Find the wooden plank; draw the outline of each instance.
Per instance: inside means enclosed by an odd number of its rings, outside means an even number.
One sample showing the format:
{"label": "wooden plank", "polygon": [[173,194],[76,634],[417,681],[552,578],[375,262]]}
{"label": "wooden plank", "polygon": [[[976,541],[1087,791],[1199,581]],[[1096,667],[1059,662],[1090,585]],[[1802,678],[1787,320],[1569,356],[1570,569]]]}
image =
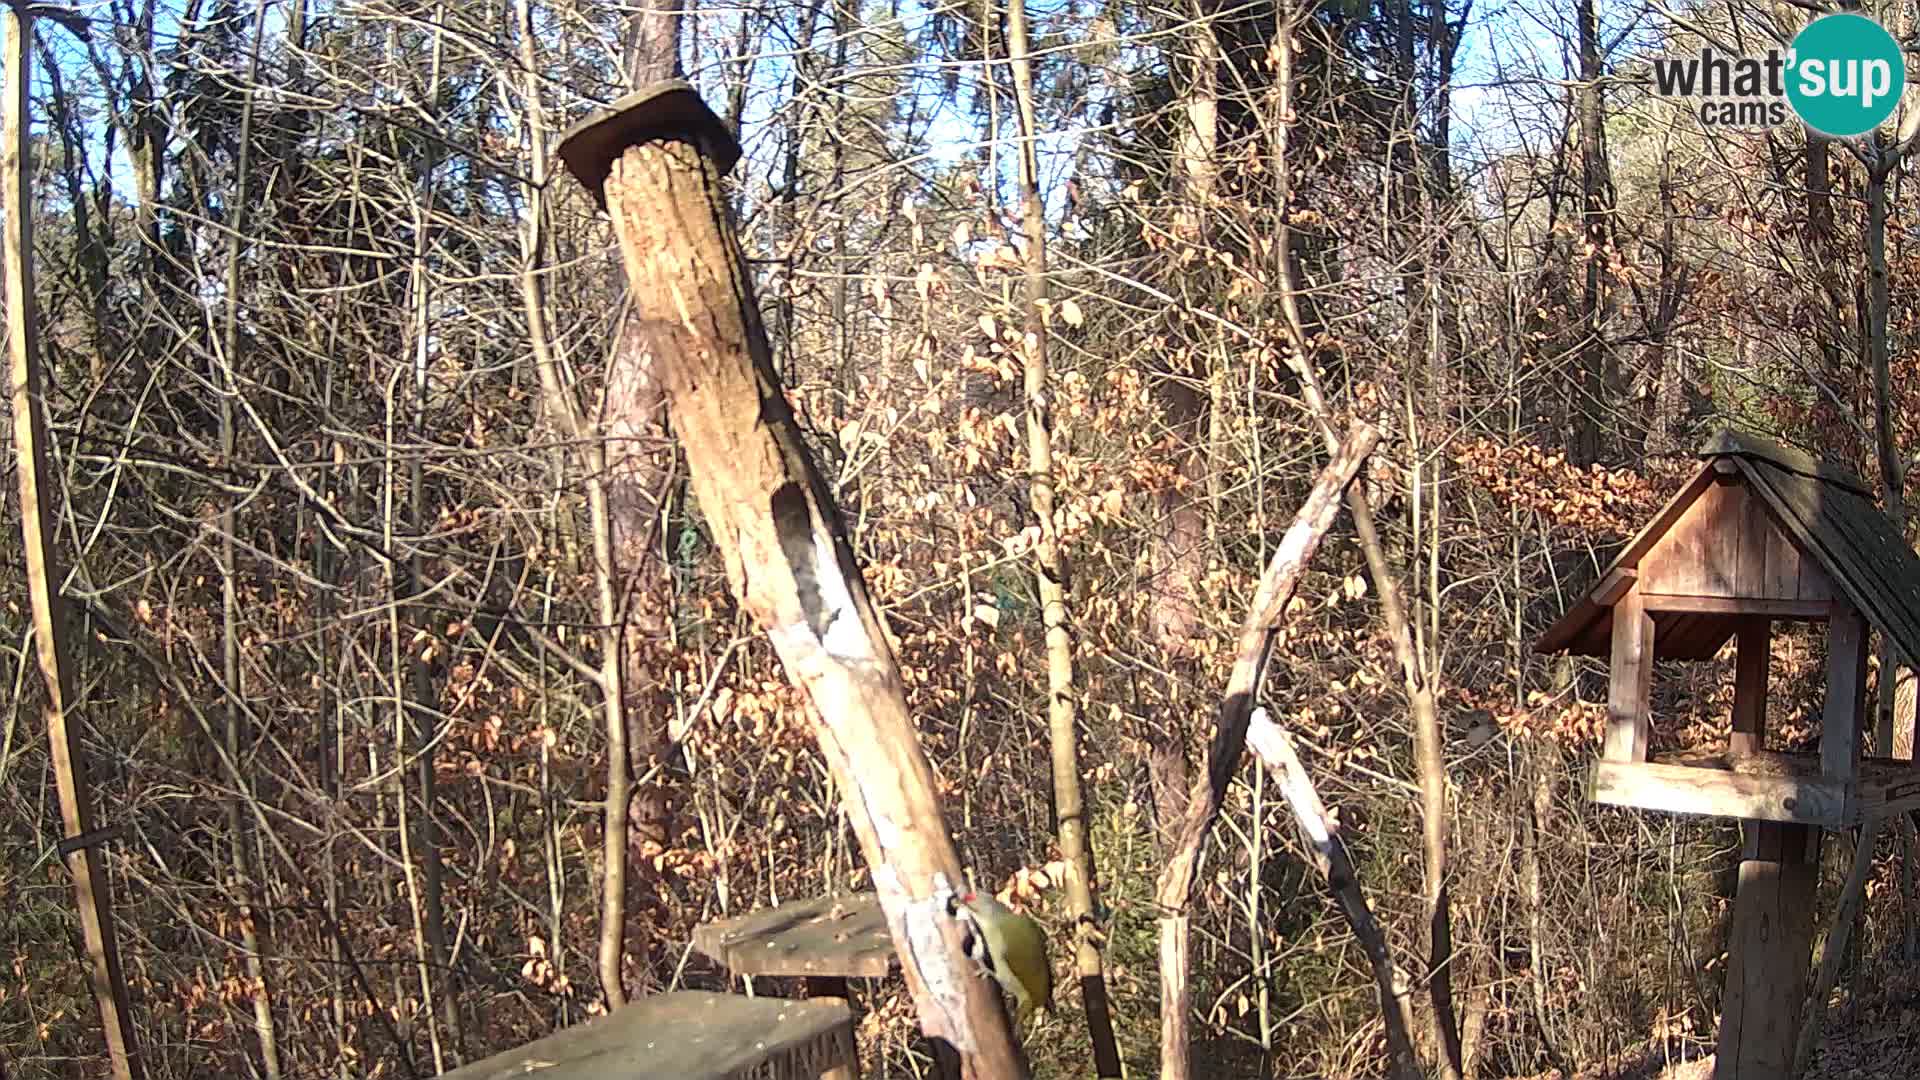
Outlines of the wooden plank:
{"label": "wooden plank", "polygon": [[1860,736],[1864,721],[1867,650],[1867,634],[1864,620],[1852,604],[1837,600],[1828,628],[1827,694],[1822,716],[1821,755],[1822,773],[1826,776],[1850,781],[1857,774]]}
{"label": "wooden plank", "polygon": [[1655,650],[1655,629],[1653,621],[1644,609],[1637,591],[1630,591],[1614,605],[1610,669],[1608,720],[1602,756],[1609,761],[1638,762],[1647,760],[1650,737],[1650,688]]}
{"label": "wooden plank", "polygon": [[1642,592],[1644,607],[1650,612],[1686,612],[1708,614],[1743,615],[1796,619],[1823,619],[1831,616],[1832,604],[1828,601],[1808,601],[1796,599],[1779,599]]}
{"label": "wooden plank", "polygon": [[611,1013],[442,1075],[444,1080],[521,1080],[530,1075],[546,1080],[720,1080],[745,1075],[785,1078],[818,1076],[832,1068],[857,1069],[852,1014],[845,1000],[830,998],[802,1001],[690,991],[644,997]]}
{"label": "wooden plank", "polygon": [[1797,595],[1801,601],[1830,603],[1843,594],[1824,569],[1813,559],[1797,555]]}
{"label": "wooden plank", "polygon": [[[1804,598],[1801,591],[1801,552],[1770,514],[1768,532],[1764,535],[1765,561],[1763,595],[1784,598]],[[1750,485],[1750,503],[1765,505]]]}
{"label": "wooden plank", "polygon": [[1770,622],[1765,616],[1744,619],[1738,631],[1734,702],[1729,752],[1738,755],[1749,755],[1764,748],[1764,732],[1770,656]]}
{"label": "wooden plank", "polygon": [[[1640,567],[1644,576],[1644,558],[1705,489],[1713,483],[1714,474],[1711,467],[1704,467],[1667,501],[1642,530],[1636,534],[1602,571],[1598,580],[1604,581],[1615,569]],[[1592,589],[1580,597],[1536,641],[1535,652],[1549,654],[1568,649],[1584,637],[1593,623],[1606,617],[1608,608],[1592,603]],[[1600,655],[1596,648],[1580,655]]]}
{"label": "wooden plank", "polygon": [[1638,574],[1637,569],[1622,567],[1611,571],[1601,578],[1590,594],[1594,604],[1604,607],[1611,607],[1630,588],[1635,584]]}
{"label": "wooden plank", "polygon": [[1920,670],[1910,665],[1900,666],[1896,681],[1895,718],[1896,724],[1894,753],[1896,758],[1912,761],[1920,760]]}
{"label": "wooden plank", "polygon": [[869,892],[847,896],[810,898],[699,925],[693,932],[693,945],[698,951],[739,975],[884,978],[897,968],[894,946],[876,894]]}
{"label": "wooden plank", "polygon": [[1653,762],[1621,762],[1603,760],[1595,764],[1589,787],[1590,800],[1603,804],[1669,812],[1838,827],[1858,820],[1857,810],[1850,812],[1847,784],[1828,778],[1806,778],[1746,774],[1724,770]]}
{"label": "wooden plank", "polygon": [[[1817,490],[1810,490],[1808,484],[1763,464],[1753,464],[1747,467],[1750,489],[1766,501],[1774,514],[1776,522],[1791,540],[1801,555],[1800,575],[1803,579],[1815,561],[1831,559],[1832,555],[1821,545],[1815,531],[1820,512]],[[1835,570],[1851,581],[1854,572],[1836,562]],[[1800,596],[1806,599],[1809,586],[1803,582],[1798,587]],[[1832,591],[1836,597],[1849,590],[1836,587]]]}
{"label": "wooden plank", "polygon": [[[850,1000],[849,986],[846,978],[839,976],[809,976],[804,979],[805,997],[810,1000],[835,999],[845,1002]],[[858,1056],[857,1052],[847,1056],[847,1060],[827,1066],[813,1078],[804,1078],[804,1080],[859,1080]]]}
{"label": "wooden plank", "polygon": [[1856,800],[1861,818],[1889,817],[1920,809],[1920,772],[1914,772],[1902,778],[1860,783]]}
{"label": "wooden plank", "polygon": [[1714,1077],[1718,1080],[1776,1080],[1789,1074],[1798,1033],[1811,952],[1815,892],[1818,881],[1818,830],[1808,826],[1749,821],[1743,824],[1748,850],[1763,853],[1742,859],[1728,939],[1727,980]]}
{"label": "wooden plank", "polygon": [[1745,496],[1741,485],[1732,482],[1730,477],[1717,474],[1716,481],[1704,494],[1696,507],[1701,515],[1700,529],[1701,559],[1699,570],[1701,581],[1700,593],[1707,595],[1734,597],[1739,595],[1738,586],[1740,551],[1741,502]]}
{"label": "wooden plank", "polygon": [[1709,481],[1663,537],[1654,546],[1640,564],[1640,588],[1652,592],[1687,594],[1716,593],[1708,585],[1708,576],[1705,564],[1708,554],[1708,533],[1713,526],[1709,511],[1721,486],[1711,482],[1712,472],[1707,470]]}
{"label": "wooden plank", "polygon": [[1769,535],[1777,531],[1769,517],[1764,502],[1750,491],[1743,478],[1739,488],[1738,509],[1740,543],[1737,562],[1736,594],[1743,597],[1792,600],[1797,598],[1797,594],[1770,591],[1767,563]]}

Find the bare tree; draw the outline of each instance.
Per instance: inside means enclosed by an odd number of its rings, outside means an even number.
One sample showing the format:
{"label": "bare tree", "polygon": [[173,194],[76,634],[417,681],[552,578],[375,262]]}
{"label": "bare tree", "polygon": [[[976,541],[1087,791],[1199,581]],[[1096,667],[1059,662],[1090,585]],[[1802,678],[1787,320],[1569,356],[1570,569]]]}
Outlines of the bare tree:
{"label": "bare tree", "polygon": [[45,714],[65,836],[59,849],[72,878],[95,998],[115,1080],[137,1080],[145,1075],[118,948],[112,888],[104,864],[105,831],[97,829],[88,760],[81,739],[74,647],[75,633],[61,589],[65,574],[55,547],[57,524],[54,474],[43,410],[46,406],[34,277],[32,146],[29,132],[31,15],[12,5],[0,15],[4,28],[4,146],[0,148],[0,182],[5,198],[5,282],[11,406],[28,590],[38,662],[48,692]]}

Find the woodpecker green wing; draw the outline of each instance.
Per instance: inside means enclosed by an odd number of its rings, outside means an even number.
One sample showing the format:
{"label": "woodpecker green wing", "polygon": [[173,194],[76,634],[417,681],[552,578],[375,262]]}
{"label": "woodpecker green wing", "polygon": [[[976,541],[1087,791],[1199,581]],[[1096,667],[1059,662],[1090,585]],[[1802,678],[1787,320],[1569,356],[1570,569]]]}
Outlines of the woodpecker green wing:
{"label": "woodpecker green wing", "polygon": [[967,908],[986,950],[985,957],[977,957],[1015,1002],[1017,1022],[1023,1024],[1035,1009],[1051,1009],[1052,975],[1044,930],[1034,919],[1013,911],[987,894],[969,894],[960,901]]}

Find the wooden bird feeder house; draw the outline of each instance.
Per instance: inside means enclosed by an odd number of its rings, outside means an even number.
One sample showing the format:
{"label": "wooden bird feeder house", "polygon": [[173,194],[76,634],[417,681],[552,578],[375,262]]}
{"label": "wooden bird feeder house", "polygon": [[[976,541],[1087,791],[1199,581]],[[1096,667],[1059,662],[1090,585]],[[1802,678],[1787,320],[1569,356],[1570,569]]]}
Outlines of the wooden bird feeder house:
{"label": "wooden bird feeder house", "polygon": [[[1589,791],[1595,802],[1743,820],[1743,856],[1729,940],[1729,962],[1716,1077],[1784,1076],[1792,1058],[1811,947],[1820,828],[1839,828],[1920,807],[1920,773],[1911,761],[1862,756],[1869,629],[1880,632],[1906,666],[1920,658],[1920,562],[1859,478],[1804,454],[1749,435],[1722,430],[1702,451],[1703,466],[1536,644],[1538,652],[1608,657],[1610,678],[1606,732]],[[1731,733],[1727,746],[1654,756],[1650,752],[1650,685],[1655,659],[1707,660],[1731,640],[1737,651]],[[1817,753],[1767,747],[1766,702],[1771,630],[1776,620],[1825,624],[1828,647],[1825,701]]]}

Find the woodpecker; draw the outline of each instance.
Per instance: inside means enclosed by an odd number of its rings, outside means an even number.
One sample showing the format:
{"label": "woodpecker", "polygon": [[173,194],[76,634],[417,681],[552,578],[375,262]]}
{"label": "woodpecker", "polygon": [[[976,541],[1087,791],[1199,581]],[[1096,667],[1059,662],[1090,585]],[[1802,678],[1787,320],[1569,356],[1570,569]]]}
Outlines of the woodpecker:
{"label": "woodpecker", "polygon": [[956,898],[973,930],[967,944],[968,954],[985,972],[993,977],[1015,1004],[1016,1024],[1022,1027],[1036,1009],[1051,1011],[1052,974],[1044,931],[1033,918],[1012,911],[989,894],[969,893]]}

